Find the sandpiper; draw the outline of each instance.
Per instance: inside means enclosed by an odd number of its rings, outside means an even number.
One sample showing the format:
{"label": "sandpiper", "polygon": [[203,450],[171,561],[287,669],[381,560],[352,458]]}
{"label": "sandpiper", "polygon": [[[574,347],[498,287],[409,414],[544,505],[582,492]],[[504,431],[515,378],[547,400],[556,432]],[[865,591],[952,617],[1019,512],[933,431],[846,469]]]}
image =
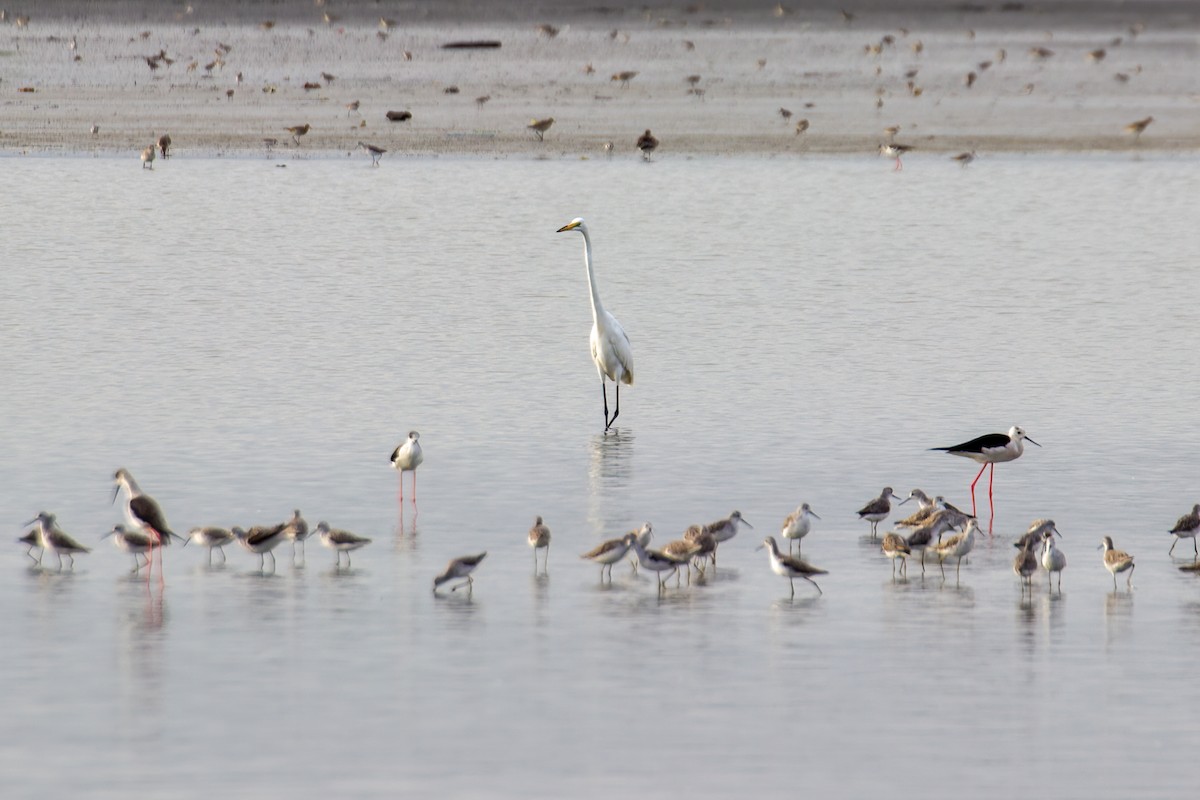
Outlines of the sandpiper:
{"label": "sandpiper", "polygon": [[806,118],[802,118],[796,123],[795,130],[795,134],[798,135],[805,133],[810,127],[810,121]]}
{"label": "sandpiper", "polygon": [[956,580],[960,573],[962,560],[973,549],[975,542],[975,533],[979,530],[977,520],[973,518],[968,521],[966,531],[944,540],[934,547],[934,553],[939,559],[939,564],[944,578],[944,561],[948,558],[953,557],[957,558],[956,571]]}
{"label": "sandpiper", "polygon": [[485,104],[489,102],[491,98],[490,95],[483,95],[475,98],[475,102],[478,109],[482,109]]}
{"label": "sandpiper", "polygon": [[[671,540],[657,552],[674,563],[678,567],[687,567],[689,582],[691,575],[691,563],[701,552],[702,547],[699,542],[686,539]],[[715,549],[715,541],[711,534],[707,534],[709,548]],[[680,577],[677,569],[675,573],[678,585]],[[704,535],[705,533],[702,528],[699,534]]]}
{"label": "sandpiper", "polygon": [[1066,565],[1066,556],[1055,547],[1054,537],[1057,531],[1052,528],[1043,532],[1043,548],[1041,556],[1041,564],[1048,573],[1048,584],[1054,573],[1058,572],[1058,588],[1061,594],[1061,582],[1062,572]]}
{"label": "sandpiper", "polygon": [[340,557],[344,551],[347,556],[347,568],[351,567],[350,552],[363,547],[370,543],[372,539],[339,529],[331,529],[327,522],[321,520],[316,527],[316,532],[319,536],[323,545],[337,552],[337,566],[340,567]]}
{"label": "sandpiper", "polygon": [[641,152],[644,160],[650,161],[652,152],[659,146],[659,140],[653,136],[650,129],[646,129],[644,133],[638,138],[636,145],[637,149]]}
{"label": "sandpiper", "polygon": [[253,526],[248,531],[236,526],[231,529],[232,533],[247,550],[260,555],[260,572],[265,568],[265,555],[270,554],[272,558],[273,573],[276,565],[272,550],[285,539],[286,522],[271,526]]}
{"label": "sandpiper", "polygon": [[58,568],[62,569],[62,556],[66,555],[73,570],[74,564],[73,554],[78,553],[85,553],[90,552],[90,548],[86,547],[77,541],[57,526],[55,514],[43,511],[25,525],[38,524],[38,539],[44,553],[48,551],[54,552],[58,559]]}
{"label": "sandpiper", "polygon": [[[657,550],[648,550],[638,541],[636,536],[627,535],[627,539],[637,554],[640,566],[658,574],[658,585],[660,590],[665,589],[665,580],[678,569],[679,562]],[[667,573],[664,577],[663,573]]]}
{"label": "sandpiper", "polygon": [[414,430],[409,432],[407,439],[393,451],[390,460],[394,469],[400,472],[400,481],[399,496],[401,503],[403,499],[403,472],[412,472],[412,480],[413,502],[416,502],[416,470],[423,461],[423,452],[419,443],[420,433]]}
{"label": "sandpiper", "polygon": [[468,593],[473,592],[473,580],[471,574],[487,556],[487,551],[475,555],[463,556],[451,560],[443,572],[433,579],[433,591],[435,595],[439,586],[443,583],[456,579],[465,578],[466,582],[451,588],[451,592],[456,591],[464,585],[468,586]]}
{"label": "sandpiper", "polygon": [[1013,571],[1021,578],[1023,591],[1026,586],[1032,590],[1032,574],[1036,571],[1039,562],[1035,549],[1036,545],[1032,542],[1027,542],[1013,560]]}
{"label": "sandpiper", "polygon": [[345,104],[345,108],[347,109],[347,117],[359,112],[361,101],[357,100]]}
{"label": "sandpiper", "polygon": [[797,558],[782,555],[779,550],[774,537],[767,536],[756,550],[767,549],[772,570],[775,574],[788,578],[791,589],[791,596],[794,597],[794,578],[801,578],[807,581],[817,588],[819,594],[823,594],[818,584],[809,576],[827,574],[826,570],[820,569]]}
{"label": "sandpiper", "polygon": [[791,554],[793,543],[800,544],[802,554],[802,540],[812,529],[812,519],[820,519],[819,515],[812,511],[808,503],[804,503],[785,518],[780,535],[789,541],[789,555]]}
{"label": "sandpiper", "polygon": [[629,82],[639,74],[638,71],[623,71],[612,74],[611,81],[618,82],[620,83],[622,88],[627,88]]}
{"label": "sandpiper", "polygon": [[549,117],[544,119],[531,119],[531,121],[526,127],[531,130],[536,134],[539,141],[544,141],[544,133],[553,125],[555,121],[553,117]]}
{"label": "sandpiper", "polygon": [[537,552],[540,548],[546,550],[543,562],[544,569],[548,566],[548,551],[551,539],[551,533],[549,528],[545,525],[541,516],[537,516],[533,525],[529,530],[527,536],[527,540],[530,547],[533,548],[535,572],[537,568]]}
{"label": "sandpiper", "polygon": [[902,161],[901,159],[902,155],[913,150],[912,146],[891,142],[880,144],[879,149],[880,154],[889,157],[893,157],[896,159],[895,166],[893,171],[899,171],[903,169]]}
{"label": "sandpiper", "polygon": [[931,500],[921,489],[914,489],[907,498],[901,501],[900,506],[912,499],[917,499],[919,506],[918,510],[909,516],[895,523],[896,527],[912,528],[920,525],[927,521],[938,511],[944,508],[944,498],[940,495]]}
{"label": "sandpiper", "polygon": [[869,502],[861,509],[857,513],[860,518],[871,522],[871,538],[877,538],[877,525],[889,515],[891,510],[890,499],[900,500],[890,486],[884,488],[878,497]]}
{"label": "sandpiper", "polygon": [[1050,531],[1061,536],[1057,529],[1054,521],[1049,519],[1036,519],[1031,523],[1026,532],[1014,543],[1014,547],[1019,549],[1023,548],[1027,545],[1040,549],[1045,533]]}
{"label": "sandpiper", "polygon": [[[41,544],[40,531],[35,529],[18,538],[17,542],[27,545],[26,555],[36,563],[41,563],[41,558],[45,551]],[[36,547],[42,551],[36,559],[32,554],[32,550]]]}
{"label": "sandpiper", "polygon": [[301,553],[304,554],[305,542],[312,532],[309,528],[308,524],[301,514],[300,509],[295,509],[292,519],[285,523],[284,536],[292,541],[293,547],[293,559],[295,559],[296,551],[296,544],[299,543],[301,547]]}
{"label": "sandpiper", "polygon": [[884,555],[892,560],[893,578],[896,574],[896,560],[900,559],[901,563],[900,571],[902,576],[906,576],[907,558],[911,552],[911,548],[901,536],[894,532],[888,532],[883,538],[881,549]]}
{"label": "sandpiper", "polygon": [[299,146],[299,137],[306,135],[310,131],[311,127],[309,123],[285,128],[291,134],[296,145]]}
{"label": "sandpiper", "polygon": [[360,141],[359,141],[357,146],[368,152],[372,159],[372,165],[378,167],[380,158],[388,151],[386,149]]}
{"label": "sandpiper", "polygon": [[987,434],[954,446],[929,448],[931,449],[969,458],[983,465],[971,485],[972,507],[972,515],[976,515],[975,487],[985,469],[991,466],[989,477],[989,508],[994,518],[994,507],[992,491],[995,464],[1015,460],[1023,454],[1023,442],[1027,441],[1040,447],[1038,443],[1030,438],[1020,426],[1012,426],[1007,434],[1001,433]]}
{"label": "sandpiper", "polygon": [[580,558],[589,560],[601,565],[601,580],[603,581],[606,569],[611,582],[611,566],[622,559],[637,540],[636,532],[630,532],[620,539],[607,540],[595,548],[580,556]]}
{"label": "sandpiper", "polygon": [[222,554],[222,564],[227,561],[223,548],[225,545],[233,542],[235,538],[231,531],[225,528],[217,527],[197,527],[188,531],[184,546],[193,541],[199,546],[208,547],[208,564],[212,564],[212,553],[215,548]]}
{"label": "sandpiper", "polygon": [[[135,567],[131,572],[136,573],[144,566],[149,564],[153,549],[160,547],[160,539],[140,530],[131,529],[122,524],[118,524],[111,530],[104,534],[101,538],[112,536],[115,546],[125,552],[132,554],[135,562]],[[137,556],[141,555],[145,558],[145,562],[139,562]]]}
{"label": "sandpiper", "polygon": [[976,153],[974,150],[960,153],[952,157],[952,160],[959,162],[961,167],[965,168],[977,158]]}
{"label": "sandpiper", "polygon": [[1175,525],[1169,532],[1176,537],[1169,551],[1169,556],[1180,539],[1192,537],[1195,555],[1200,556],[1200,549],[1197,549],[1197,536],[1200,532],[1200,504],[1195,504],[1191,512],[1179,518]]}
{"label": "sandpiper", "polygon": [[155,159],[155,149],[154,145],[152,145],[143,149],[140,156],[143,169],[149,168],[149,169],[153,170],[153,163]]}
{"label": "sandpiper", "polygon": [[711,561],[715,568],[718,542],[714,534],[703,526],[692,525],[684,533],[684,541],[696,545],[697,549],[692,557],[692,561],[703,576],[705,572],[705,561]]}
{"label": "sandpiper", "polygon": [[1127,588],[1131,588],[1132,573],[1135,567],[1133,556],[1123,551],[1115,550],[1111,536],[1104,536],[1099,549],[1103,549],[1103,562],[1106,569],[1113,575],[1114,585],[1114,591],[1117,587],[1116,574],[1128,571],[1127,582]]}
{"label": "sandpiper", "polygon": [[164,159],[170,158],[170,149],[172,144],[172,140],[170,134],[163,134],[158,138],[157,143],[160,155]]}
{"label": "sandpiper", "polygon": [[[718,545],[733,538],[737,534],[739,525],[744,524],[751,528],[755,527],[744,519],[740,511],[734,509],[729,517],[718,520],[703,526],[704,530],[712,534]],[[714,552],[713,557],[714,566],[717,560]]]}
{"label": "sandpiper", "polygon": [[[646,522],[640,528],[629,531],[636,537],[643,547],[648,547],[653,537],[653,529],[650,522]],[[638,566],[638,559],[635,551],[629,558],[632,568],[633,573],[636,574]]]}

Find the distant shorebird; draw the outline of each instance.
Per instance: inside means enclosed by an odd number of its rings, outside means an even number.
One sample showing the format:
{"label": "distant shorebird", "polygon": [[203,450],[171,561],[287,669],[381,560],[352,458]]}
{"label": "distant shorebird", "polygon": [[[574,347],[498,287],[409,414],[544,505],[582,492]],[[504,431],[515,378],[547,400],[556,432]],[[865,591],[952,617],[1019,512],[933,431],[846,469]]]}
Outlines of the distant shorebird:
{"label": "distant shorebird", "polygon": [[347,117],[350,117],[351,115],[359,112],[361,101],[355,100],[344,105],[347,110]]}
{"label": "distant shorebird", "polygon": [[[705,562],[710,561],[713,565],[715,570],[718,542],[714,534],[704,526],[692,525],[684,533],[683,540],[695,546],[695,550],[691,555],[692,562],[696,565],[702,576],[705,572]],[[665,553],[668,548],[664,548]]]}
{"label": "distant shorebird", "polygon": [[[743,524],[751,528],[755,527],[744,519],[740,511],[734,509],[728,517],[704,525],[703,529],[713,535],[718,545],[735,537],[738,532],[739,525]],[[716,563],[715,553],[712,562]]]}
{"label": "distant shorebird", "polygon": [[665,580],[678,570],[680,562],[657,550],[648,550],[639,542],[636,536],[629,534],[626,538],[637,554],[640,566],[643,568],[658,574],[658,587],[660,591],[665,589]]}
{"label": "distant shorebird", "polygon": [[388,151],[386,149],[360,141],[358,143],[358,147],[364,149],[372,157],[372,165],[378,167],[380,158]]}
{"label": "distant shorebird", "polygon": [[580,556],[580,557],[601,565],[601,580],[603,581],[606,569],[608,571],[610,582],[612,565],[623,559],[637,538],[637,533],[630,532],[620,539],[607,540],[595,548]]}
{"label": "distant shorebird", "polygon": [[1066,556],[1055,547],[1054,536],[1056,531],[1048,530],[1043,535],[1043,548],[1041,558],[1041,564],[1048,574],[1048,580],[1053,577],[1054,572],[1058,572],[1058,588],[1061,593],[1061,583],[1062,573],[1066,565]]}
{"label": "distant shorebird", "polygon": [[164,159],[170,158],[170,150],[172,142],[171,136],[168,134],[164,134],[158,138],[157,143],[160,155]]}
{"label": "distant shorebird", "polygon": [[1104,536],[1099,549],[1103,549],[1103,564],[1113,577],[1115,591],[1117,587],[1116,574],[1128,571],[1127,582],[1127,587],[1131,588],[1132,573],[1135,567],[1133,556],[1123,551],[1115,550],[1111,536]]}
{"label": "distant shorebird", "polygon": [[652,152],[659,146],[659,140],[653,136],[650,129],[646,129],[644,133],[638,138],[636,145],[637,149],[641,152],[644,160],[650,161]]}
{"label": "distant shorebird", "polygon": [[637,71],[622,71],[614,74],[611,77],[611,81],[619,81],[623,88],[628,86],[629,82],[639,74]]}
{"label": "distant shorebird", "polygon": [[976,515],[975,487],[985,469],[991,466],[989,477],[989,508],[994,518],[994,507],[992,491],[995,464],[1015,460],[1023,454],[1023,442],[1027,440],[1040,448],[1040,444],[1028,437],[1024,430],[1018,426],[1012,426],[1007,434],[997,433],[988,434],[954,446],[929,448],[931,449],[969,458],[983,465],[971,485],[972,507],[972,515]]}
{"label": "distant shorebird", "polygon": [[880,154],[888,157],[892,157],[896,158],[894,171],[899,171],[903,169],[902,160],[902,155],[913,150],[912,146],[890,142],[879,145],[879,150]]}
{"label": "distant shorebird", "polygon": [[1044,60],[1053,56],[1055,52],[1043,47],[1034,47],[1029,50],[1030,56],[1036,60]]}
{"label": "distant shorebird", "polygon": [[[925,570],[925,554],[926,550],[940,543],[942,535],[955,527],[958,520],[957,513],[944,509],[937,512],[925,522],[913,529],[909,535],[904,539],[911,551],[921,551],[921,559],[922,575]],[[966,518],[968,522],[970,518]]]}
{"label": "distant shorebird", "polygon": [[1145,130],[1155,119],[1151,116],[1145,118],[1131,123],[1124,128],[1126,132],[1134,135],[1135,139],[1135,143],[1140,141],[1140,136]]}
{"label": "distant shorebird", "polygon": [[792,116],[793,112],[789,109],[782,107],[777,111],[786,123]]}
{"label": "distant shorebird", "polygon": [[607,141],[601,146],[607,158],[611,158],[613,154],[615,148],[615,144],[611,141]]}
{"label": "distant shorebird", "polygon": [[[35,529],[18,538],[17,542],[27,545],[26,555],[36,563],[41,563],[41,556],[44,555],[44,548],[41,547],[40,530]],[[32,554],[32,550],[36,547],[42,551],[36,559]]]}
{"label": "distant shorebird", "polygon": [[901,561],[900,571],[902,577],[906,577],[907,558],[911,553],[911,549],[903,537],[893,532],[889,532],[884,536],[881,546],[882,553],[892,561],[893,579],[896,574],[896,559]]}
{"label": "distant shorebird", "polygon": [[199,546],[208,548],[208,563],[212,565],[212,553],[214,549],[219,551],[222,556],[222,564],[227,561],[223,547],[227,544],[231,544],[236,538],[230,530],[219,527],[197,527],[190,530],[185,538],[184,547],[190,542],[194,542]]}
{"label": "distant shorebird", "polygon": [[[131,474],[122,467],[114,473],[114,503],[123,488],[127,496],[123,507],[125,518],[132,530],[142,532],[150,537],[153,547],[147,555],[147,565],[152,573],[152,562],[153,548],[169,546],[171,538],[181,538],[170,529],[161,508],[153,498],[143,493]],[[160,551],[160,583],[163,582]],[[151,576],[148,571],[147,580]]]}
{"label": "distant shorebird", "polygon": [[1031,542],[1023,546],[1013,561],[1013,572],[1021,578],[1023,588],[1029,588],[1032,592],[1032,575],[1037,570],[1039,562],[1036,546]]}
{"label": "distant shorebird", "polygon": [[390,461],[394,469],[400,472],[399,500],[403,502],[403,472],[411,472],[413,476],[412,484],[413,502],[416,502],[416,471],[423,461],[423,451],[419,443],[420,433],[414,430],[409,432],[407,439],[393,451]]}
{"label": "distant shorebird", "polygon": [[808,131],[810,126],[810,121],[806,118],[798,120],[796,124],[795,129],[796,136],[802,134]]}
{"label": "distant shorebird", "polygon": [[952,157],[951,159],[960,163],[961,167],[965,168],[976,159],[976,153],[973,149],[972,151],[960,153]]}
{"label": "distant shorebird", "polygon": [[[130,572],[137,573],[144,566],[149,565],[153,550],[160,546],[158,537],[154,537],[140,530],[133,530],[122,524],[118,524],[111,530],[104,534],[101,539],[112,535],[115,547],[133,555],[136,567]],[[145,559],[145,563],[138,560],[138,555],[142,555]]]}
{"label": "distant shorebird", "polygon": [[901,125],[893,125],[885,128],[884,132],[890,142],[897,135],[901,129]]}
{"label": "distant shorebird", "polygon": [[[73,554],[90,552],[90,548],[84,546],[58,527],[55,515],[44,511],[39,513],[37,517],[24,524],[29,525],[37,523],[38,541],[43,550],[43,554],[48,551],[54,552],[58,560],[58,568],[62,570],[62,556],[66,555],[73,570],[74,564]],[[39,557],[38,563],[42,562]]]}
{"label": "distant shorebird", "polygon": [[802,540],[812,529],[812,519],[820,519],[819,515],[812,511],[808,503],[804,503],[785,518],[780,535],[789,541],[789,556],[792,551],[793,543],[799,543],[802,551]]}
{"label": "distant shorebird", "polygon": [[977,75],[974,71],[970,71],[964,78],[964,83],[968,89],[972,88],[977,79]]}
{"label": "distant shorebird", "polygon": [[299,137],[306,135],[312,127],[306,123],[305,124],[284,128],[290,133],[296,145],[299,146]]}
{"label": "distant shorebird", "polygon": [[301,553],[305,556],[305,543],[307,539],[312,534],[306,521],[302,516],[299,509],[295,509],[292,519],[285,524],[284,537],[292,541],[293,549],[293,559],[295,559],[297,542],[300,544]]}
{"label": "distant shorebird", "polygon": [[465,583],[452,587],[451,592],[456,591],[464,585],[468,586],[468,593],[473,592],[473,579],[470,575],[479,565],[487,555],[486,551],[476,555],[459,557],[451,560],[443,572],[433,579],[433,591],[436,595],[439,586],[448,581],[465,578]]}
{"label": "distant shorebird", "polygon": [[543,561],[543,568],[548,567],[548,552],[551,539],[550,529],[545,525],[541,516],[537,516],[533,525],[529,530],[527,536],[527,540],[530,547],[533,548],[535,572],[537,568],[537,552],[540,548],[545,550],[545,555]]}
{"label": "distant shorebird", "polygon": [[272,561],[272,573],[276,567],[275,559],[271,551],[283,541],[285,537],[286,522],[271,526],[252,526],[248,531],[236,526],[231,529],[232,533],[247,550],[260,555],[260,571],[265,569],[265,555],[271,555]]}
{"label": "distant shorebird", "polygon": [[484,95],[475,98],[475,102],[477,106],[477,108],[482,109],[485,104],[489,102],[491,98],[490,95]]}
{"label": "distant shorebird", "polygon": [[[635,537],[644,548],[648,547],[653,537],[653,528],[651,522],[646,522],[641,527],[628,532]],[[629,559],[631,564],[632,572],[636,575],[638,568],[638,559],[635,552]],[[684,537],[687,538],[687,532]]]}
{"label": "distant shorebird", "polygon": [[1014,543],[1014,547],[1019,549],[1030,546],[1036,549],[1040,547],[1044,539],[1044,535],[1048,532],[1062,536],[1057,530],[1054,520],[1048,519],[1037,519],[1032,522],[1026,532]]}
{"label": "distant shorebird", "polygon": [[871,522],[871,537],[876,539],[878,523],[886,518],[891,512],[890,499],[901,500],[894,493],[891,487],[885,487],[877,498],[873,499],[857,512],[859,518]]}
{"label": "distant shorebird", "polygon": [[344,551],[347,557],[347,569],[351,566],[350,552],[361,548],[372,542],[371,538],[365,537],[340,529],[333,529],[324,521],[320,521],[315,529],[325,547],[335,550],[337,555],[337,567],[341,566],[340,561],[341,555]]}
{"label": "distant shorebird", "polygon": [[1179,518],[1175,525],[1169,532],[1176,537],[1169,551],[1169,557],[1173,552],[1174,548],[1182,538],[1189,538],[1193,539],[1194,553],[1200,557],[1200,551],[1197,547],[1197,536],[1200,532],[1200,504],[1195,504],[1190,513]]}
{"label": "distant shorebird", "polygon": [[813,580],[811,576],[828,574],[826,570],[818,568],[798,558],[781,555],[774,537],[766,537],[757,549],[767,548],[772,571],[779,576],[788,578],[791,589],[791,596],[794,597],[794,578],[802,578],[817,588],[819,594],[823,594],[819,585]]}
{"label": "distant shorebird", "polygon": [[948,538],[934,547],[934,554],[938,557],[944,578],[944,560],[953,557],[957,559],[956,570],[956,579],[960,573],[962,560],[967,555],[973,550],[975,543],[975,534],[979,530],[977,521],[973,518],[967,522],[967,528],[965,532]]}
{"label": "distant shorebird", "polygon": [[153,163],[155,159],[155,145],[151,145],[143,149],[140,156],[143,169],[149,168],[149,169],[153,170]]}
{"label": "distant shorebird", "polygon": [[1101,48],[1089,52],[1086,57],[1094,63],[1099,63],[1103,61],[1107,54],[1105,49]]}
{"label": "distant shorebird", "polygon": [[534,132],[540,141],[544,141],[544,133],[553,125],[555,121],[553,117],[542,119],[533,119],[526,127]]}
{"label": "distant shorebird", "polygon": [[90,128],[90,132],[92,136],[98,135],[100,128],[98,124],[93,124]]}
{"label": "distant shorebird", "polygon": [[[687,567],[689,583],[691,578],[691,566],[693,559],[701,555],[702,546],[700,542],[685,538],[678,540],[672,540],[657,551],[662,556],[674,562],[677,567]],[[696,531],[696,536],[707,537],[707,548],[710,553],[715,552],[715,540],[710,533],[706,533],[702,528]],[[677,568],[675,573],[678,587],[680,577]]]}

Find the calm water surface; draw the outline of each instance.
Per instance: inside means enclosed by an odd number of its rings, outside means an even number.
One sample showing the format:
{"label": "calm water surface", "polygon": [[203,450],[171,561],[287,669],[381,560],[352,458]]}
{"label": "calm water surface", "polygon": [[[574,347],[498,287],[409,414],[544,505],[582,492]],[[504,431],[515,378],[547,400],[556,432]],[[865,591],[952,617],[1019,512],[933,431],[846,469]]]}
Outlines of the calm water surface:
{"label": "calm water surface", "polygon": [[[1200,162],[1191,158],[984,158],[965,171],[943,158],[912,158],[897,175],[883,159],[586,161],[384,160],[188,160],[182,156],[142,173],[136,160],[6,159],[0,330],[1,507],[9,535],[43,508],[96,550],[69,572],[34,569],[16,544],[0,550],[0,683],[9,689],[0,728],[4,797],[421,796],[842,796],[1005,797],[1051,788],[1057,797],[1182,796],[1194,791],[1195,667],[1200,650],[1200,582],[1167,557],[1169,525],[1196,500],[1197,271]],[[931,574],[897,583],[854,511],[883,487],[922,488],[967,505],[972,463],[926,450],[1020,423],[1044,446],[996,470],[996,537],[980,544],[957,582]],[[301,566],[281,547],[277,574],[260,576],[255,556],[230,548],[228,566],[207,568],[202,550],[171,548],[163,592],[128,577],[129,558],[97,538],[120,518],[109,488],[115,467],[128,467],[177,528],[281,521],[294,509],[376,539],[341,572],[314,539]],[[652,579],[617,566],[611,587],[576,555],[649,519],[660,543],[738,508],[757,527],[722,547],[718,574],[659,596]],[[603,436],[580,237],[553,232],[577,214],[590,221],[601,296],[633,338],[638,384],[624,392],[618,433]],[[800,584],[794,601],[754,546],[803,500],[823,516],[803,553],[828,571],[822,597]],[[1039,516],[1057,519],[1068,560],[1061,596],[1040,582],[1025,601],[1010,568],[1013,538]],[[398,505],[389,452],[414,427],[427,450],[415,504]],[[487,549],[473,596],[432,597],[429,582],[450,556]],[[1095,547],[1106,533],[1138,558],[1133,592],[1114,592]],[[536,577],[523,534],[538,513],[554,530],[548,574]]]}

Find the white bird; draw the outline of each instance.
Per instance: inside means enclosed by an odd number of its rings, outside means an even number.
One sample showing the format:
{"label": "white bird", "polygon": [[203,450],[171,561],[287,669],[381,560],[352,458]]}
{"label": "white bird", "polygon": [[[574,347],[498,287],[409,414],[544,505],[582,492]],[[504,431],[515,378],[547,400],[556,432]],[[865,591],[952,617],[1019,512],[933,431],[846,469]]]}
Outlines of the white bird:
{"label": "white bird", "polygon": [[[619,322],[604,308],[600,300],[592,264],[592,246],[588,228],[582,218],[576,218],[556,232],[577,230],[583,235],[586,268],[593,315],[593,324],[590,336],[591,354],[601,380],[606,425],[605,431],[609,431],[619,414],[619,387],[621,383],[632,385],[634,381],[633,357],[629,339]],[[612,380],[616,385],[616,409],[609,418],[605,379]]]}
{"label": "white bird", "polygon": [[789,541],[789,555],[791,554],[793,542],[800,542],[802,551],[802,540],[812,529],[812,519],[820,519],[819,515],[812,511],[808,503],[804,503],[785,518],[781,531],[781,536]]}
{"label": "white bird", "polygon": [[1054,541],[1055,530],[1051,528],[1043,533],[1043,549],[1041,557],[1041,564],[1048,573],[1048,580],[1053,577],[1053,573],[1058,572],[1058,588],[1061,593],[1061,579],[1062,571],[1066,565],[1066,556],[1056,548]]}
{"label": "white bird", "polygon": [[413,502],[416,502],[416,469],[423,461],[423,452],[419,442],[420,434],[416,431],[410,431],[406,440],[394,450],[391,456],[391,461],[393,468],[400,472],[400,501],[403,502],[403,472],[413,472]]}

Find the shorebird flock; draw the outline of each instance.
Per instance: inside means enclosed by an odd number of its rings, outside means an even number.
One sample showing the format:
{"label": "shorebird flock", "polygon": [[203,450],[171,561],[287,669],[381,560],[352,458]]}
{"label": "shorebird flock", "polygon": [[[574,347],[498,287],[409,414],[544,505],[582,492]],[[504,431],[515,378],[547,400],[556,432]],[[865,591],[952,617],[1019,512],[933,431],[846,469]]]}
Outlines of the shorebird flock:
{"label": "shorebird flock", "polygon": [[[770,132],[768,113],[795,135],[780,137],[778,147],[785,151],[794,141],[807,142],[810,136],[864,139],[863,150],[869,152],[868,144],[894,160],[894,171],[903,170],[903,156],[915,150],[942,151],[965,168],[979,157],[971,136],[957,135],[957,147],[942,133],[935,135],[924,132],[947,127],[930,118],[929,108],[949,108],[969,97],[974,103],[982,93],[998,103],[1018,94],[1065,90],[1051,87],[1057,65],[1088,63],[1087,74],[1094,81],[1103,75],[1104,83],[1135,86],[1145,73],[1146,41],[1138,42],[1147,27],[1139,21],[1069,39],[1076,31],[1037,30],[1032,24],[1018,55],[998,46],[997,30],[1012,38],[1006,26],[977,33],[971,27],[961,31],[966,41],[954,41],[955,32],[939,32],[936,39],[922,40],[916,27],[897,26],[894,19],[880,20],[880,27],[868,34],[872,15],[845,12],[839,17],[831,11],[791,10],[752,23],[772,31],[799,36],[811,27],[837,29],[845,59],[831,74],[859,83],[860,74],[869,74],[867,96],[872,108],[865,114],[894,115],[892,120],[878,119],[881,138],[857,119],[852,123],[824,111],[821,94],[796,97],[806,91],[803,85],[784,86],[770,100],[771,111],[738,112],[739,118],[762,113],[762,133]],[[507,135],[516,139],[522,125],[537,143],[546,142],[557,117],[545,113],[553,110],[560,119],[557,131],[570,131],[572,146],[603,148],[615,146],[649,160],[661,141],[647,129],[638,137],[636,129],[599,129],[577,102],[558,109],[553,98],[542,98],[519,109],[511,108],[518,101],[506,89],[503,75],[460,70],[438,83],[443,95],[463,94],[463,99],[498,120],[486,135]],[[594,101],[607,103],[636,92],[640,98],[673,85],[705,104],[735,85],[696,39],[680,38],[675,41],[681,49],[678,63],[661,55],[651,64],[620,63],[629,57],[623,50],[598,54],[626,69],[600,73],[591,62],[582,67],[586,83],[564,89],[574,96],[577,88],[593,92]],[[362,130],[368,127],[368,119],[385,121],[388,127],[414,119],[412,110],[386,110],[358,94],[370,88],[353,84],[354,75],[339,76],[310,67],[291,87],[265,80],[255,87],[264,94],[287,96],[288,89],[298,88],[304,97],[317,97],[346,112],[297,125],[280,115],[269,124],[289,133],[292,146],[298,148],[309,131],[318,130],[327,144],[334,137],[368,152],[375,167],[388,148],[399,149],[399,142],[362,142]],[[185,74],[197,73],[196,80],[219,80],[221,75],[241,93],[255,85],[250,63],[238,63],[245,51],[193,29],[193,40],[212,48],[212,54],[169,55],[167,47],[173,45],[167,30],[152,54],[142,42],[158,32],[146,30],[130,42],[133,52],[115,56],[149,68],[155,80],[167,80],[180,73],[171,66],[180,60]],[[586,26],[543,23],[527,28],[527,41],[513,33],[508,41],[484,40],[426,45],[441,50],[471,50],[477,48],[528,47],[535,41],[538,49],[579,46],[571,37],[586,30]],[[1110,141],[1137,147],[1156,117],[1149,115],[1130,121],[1128,117],[1105,123]],[[383,42],[397,31],[370,15],[342,20],[332,29],[325,13],[320,20],[340,37],[371,31]],[[73,33],[67,36],[49,35],[47,43],[66,42],[74,62],[83,62],[88,43]],[[387,49],[379,57],[398,62],[433,58],[431,53]],[[608,37],[616,48],[647,34],[646,30],[611,30]],[[666,29],[700,22],[700,18],[669,19],[671,10],[658,10],[657,24]],[[693,137],[698,126],[693,118],[667,131],[664,139]],[[760,72],[781,62],[748,54],[745,60]],[[778,74],[761,78],[762,85],[751,87],[757,95],[780,83]],[[149,152],[138,149],[144,168],[154,170],[154,159]],[[280,35],[274,20],[265,20],[256,27]],[[1007,19],[1022,19],[1024,8],[1007,8]],[[105,136],[124,135],[116,126],[105,126]],[[1082,82],[1072,81],[1070,91],[1087,91]],[[305,112],[322,113],[310,100],[305,106]],[[472,81],[474,85],[461,88],[450,80]],[[708,75],[694,71],[703,63],[712,71]],[[235,88],[224,89],[228,101],[234,101]],[[168,158],[170,149],[159,147],[158,158]],[[42,92],[43,87],[28,86],[19,91]],[[92,138],[100,133],[99,125],[91,125]],[[700,14],[702,7],[694,6],[687,13]],[[679,74],[662,75],[676,65]],[[551,85],[559,84],[557,77],[547,77]],[[309,27],[309,36],[324,35]],[[529,111],[544,113],[529,120]],[[296,114],[297,103],[285,110]],[[714,104],[714,113],[727,115]],[[191,130],[183,130],[183,136],[190,139]],[[499,106],[503,119],[494,117]],[[896,141],[901,132],[908,141]],[[720,24],[734,25],[728,18]],[[607,85],[598,84],[607,75]]]}

